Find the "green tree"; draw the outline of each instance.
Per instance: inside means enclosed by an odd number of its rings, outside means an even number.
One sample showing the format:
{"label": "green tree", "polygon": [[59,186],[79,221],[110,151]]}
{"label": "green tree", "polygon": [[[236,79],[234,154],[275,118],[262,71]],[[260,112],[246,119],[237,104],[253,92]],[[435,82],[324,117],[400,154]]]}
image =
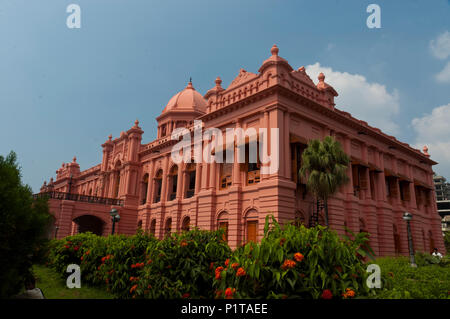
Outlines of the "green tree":
{"label": "green tree", "polygon": [[323,141],[317,140],[311,140],[302,155],[302,164],[299,173],[302,177],[307,178],[307,188],[315,197],[317,201],[323,201],[325,209],[325,222],[328,227],[328,207],[327,202],[329,197],[337,191],[340,186],[348,182],[348,178],[346,173],[350,160],[343,150],[339,142],[330,136],[326,136]]}
{"label": "green tree", "polygon": [[15,152],[11,152],[6,158],[0,155],[0,261],[0,298],[8,298],[19,292],[30,278],[31,274],[31,260],[36,251],[45,240],[45,234],[51,219],[48,209],[47,201],[42,199],[38,200],[33,200],[31,188],[27,185],[22,185],[20,169],[16,161],[17,159]]}

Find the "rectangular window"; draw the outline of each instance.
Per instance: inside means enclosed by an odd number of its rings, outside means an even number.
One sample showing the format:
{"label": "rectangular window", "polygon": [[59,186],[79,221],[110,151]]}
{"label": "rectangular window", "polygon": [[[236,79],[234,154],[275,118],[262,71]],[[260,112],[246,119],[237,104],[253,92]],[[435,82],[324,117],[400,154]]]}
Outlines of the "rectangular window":
{"label": "rectangular window", "polygon": [[256,158],[257,163],[250,163],[250,156],[249,152],[250,148],[249,149],[249,144],[248,142],[245,146],[245,160],[244,167],[246,167],[247,181],[247,185],[250,185],[255,184],[260,182],[260,168],[259,157],[258,150],[256,155],[257,159]]}
{"label": "rectangular window", "polygon": [[225,189],[231,186],[232,184],[232,172],[233,164],[231,163],[223,163],[221,164],[220,181],[220,189]]}

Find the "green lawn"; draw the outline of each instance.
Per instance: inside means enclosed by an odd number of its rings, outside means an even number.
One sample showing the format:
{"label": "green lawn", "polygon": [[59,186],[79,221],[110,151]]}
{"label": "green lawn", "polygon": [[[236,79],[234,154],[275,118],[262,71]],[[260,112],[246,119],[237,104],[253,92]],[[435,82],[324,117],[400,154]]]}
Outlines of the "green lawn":
{"label": "green lawn", "polygon": [[382,273],[390,280],[386,284],[388,289],[382,289],[376,298],[385,299],[450,299],[450,265],[444,266],[436,265],[427,265],[420,259],[416,257],[417,268],[410,267],[409,257],[399,257],[395,258],[389,257],[378,258],[375,263],[379,265]]}
{"label": "green lawn", "polygon": [[73,288],[71,289],[67,288],[65,280],[59,277],[57,273],[53,269],[40,265],[34,265],[33,268],[34,274],[36,278],[36,287],[41,289],[46,299],[111,299],[114,297],[103,288],[98,288],[86,286],[83,286],[83,282],[81,277],[81,288]]}

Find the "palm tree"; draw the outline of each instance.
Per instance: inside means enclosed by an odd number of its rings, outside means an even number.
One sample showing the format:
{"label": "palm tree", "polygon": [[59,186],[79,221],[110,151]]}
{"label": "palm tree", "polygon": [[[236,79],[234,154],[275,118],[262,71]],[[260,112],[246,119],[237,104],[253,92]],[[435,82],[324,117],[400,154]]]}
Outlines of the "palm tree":
{"label": "palm tree", "polygon": [[329,197],[337,191],[339,187],[349,181],[346,171],[349,165],[350,159],[343,150],[340,143],[330,136],[326,136],[323,141],[317,140],[311,140],[302,155],[302,164],[299,172],[300,176],[307,178],[307,188],[315,197],[318,205],[322,200],[325,208],[325,221],[327,227],[328,225],[328,210],[327,201]]}

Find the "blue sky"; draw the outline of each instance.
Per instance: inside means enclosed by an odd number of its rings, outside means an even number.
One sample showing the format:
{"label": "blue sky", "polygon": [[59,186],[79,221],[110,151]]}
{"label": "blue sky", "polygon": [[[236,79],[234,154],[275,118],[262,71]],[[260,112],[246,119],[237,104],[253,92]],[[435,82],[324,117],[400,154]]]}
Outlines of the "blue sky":
{"label": "blue sky", "polygon": [[[101,145],[110,133],[115,137],[132,126],[136,117],[144,131],[143,144],[154,140],[156,133],[156,119],[172,95],[185,87],[189,77],[193,78],[194,87],[203,94],[212,87],[217,76],[221,77],[225,88],[242,68],[255,73],[263,61],[269,57],[271,47],[275,42],[280,49],[279,55],[287,59],[294,69],[305,65],[313,80],[317,81],[315,73],[325,69],[326,81],[338,90],[337,107],[395,134],[402,141],[415,145],[429,144],[431,157],[442,162],[434,170],[450,178],[450,131],[446,125],[450,119],[450,60],[449,42],[450,36],[450,2],[445,0],[425,1],[345,1],[229,0],[225,1],[135,0],[1,0],[0,8],[0,154],[5,155],[12,149],[17,153],[25,182],[37,192],[43,181],[55,176],[55,170],[76,156],[83,170],[101,162]],[[69,29],[66,25],[66,7],[73,2],[81,7],[81,29]],[[371,2],[381,6],[381,29],[368,29],[366,8]]]}

